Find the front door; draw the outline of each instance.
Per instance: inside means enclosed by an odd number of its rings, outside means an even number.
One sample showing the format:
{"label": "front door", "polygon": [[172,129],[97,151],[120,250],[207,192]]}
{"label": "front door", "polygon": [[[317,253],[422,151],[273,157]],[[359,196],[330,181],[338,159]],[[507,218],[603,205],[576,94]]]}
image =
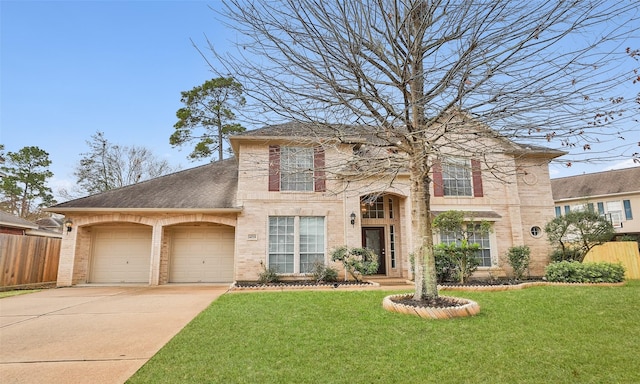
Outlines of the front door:
{"label": "front door", "polygon": [[373,250],[376,255],[378,255],[379,266],[378,269],[377,274],[381,274],[386,275],[386,260],[385,255],[384,232],[384,227],[363,227],[362,230],[362,239],[363,247]]}

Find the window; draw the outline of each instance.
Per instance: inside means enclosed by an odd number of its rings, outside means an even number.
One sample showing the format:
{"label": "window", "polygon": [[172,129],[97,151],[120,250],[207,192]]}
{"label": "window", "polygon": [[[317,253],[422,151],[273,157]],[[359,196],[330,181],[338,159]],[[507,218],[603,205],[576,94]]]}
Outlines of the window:
{"label": "window", "polygon": [[390,242],[389,246],[390,252],[391,268],[395,269],[396,268],[396,264],[395,239],[395,227],[392,225],[390,225],[389,230]]}
{"label": "window", "polygon": [[300,248],[300,273],[308,273],[312,271],[315,263],[324,263],[324,217],[300,217],[300,234],[299,238]]}
{"label": "window", "polygon": [[325,191],[324,158],[324,153],[323,148],[274,146],[269,146],[269,191],[317,191],[315,192]]}
{"label": "window", "polygon": [[313,149],[301,147],[281,147],[280,169],[281,181],[280,189],[284,191],[313,191]]}
{"label": "window", "polygon": [[565,205],[564,208],[564,213],[566,214],[570,213],[571,209],[572,208],[568,205]]}
{"label": "window", "polygon": [[464,196],[483,197],[483,190],[480,161],[473,159],[469,160],[465,159],[450,158],[443,161],[435,160],[432,167],[433,174],[434,196]]}
{"label": "window", "polygon": [[622,205],[620,201],[610,201],[606,203],[607,213],[610,217],[612,225],[615,227],[622,227],[623,216],[622,213]]}
{"label": "window", "polygon": [[633,220],[632,213],[630,200],[623,200],[623,203],[625,215],[625,219],[628,220]]}
{"label": "window", "polygon": [[448,159],[442,166],[442,172],[444,192],[444,196],[472,196],[471,172],[467,160],[457,159]]}
{"label": "window", "polygon": [[309,273],[316,262],[325,262],[325,252],[324,217],[303,217],[291,216],[281,217],[269,217],[269,242],[268,267],[274,269],[279,273]]}
{"label": "window", "polygon": [[597,202],[597,206],[598,212],[600,215],[604,215],[605,213],[604,207],[604,203],[600,202]]}
{"label": "window", "polygon": [[384,201],[382,196],[378,197],[374,199],[370,196],[365,196],[361,198],[361,210],[363,219],[385,219],[384,210]]}
{"label": "window", "polygon": [[561,207],[557,206],[555,208],[555,215],[556,217],[560,217],[562,214]]}
{"label": "window", "polygon": [[541,237],[542,233],[542,229],[538,226],[534,226],[530,228],[530,233],[533,237],[537,238]]}
{"label": "window", "polygon": [[[480,247],[477,256],[480,262],[479,266],[484,267],[491,267],[492,264],[491,259],[491,250],[489,233],[483,233],[480,229],[479,223],[473,226],[470,224],[466,227],[469,233],[468,238],[469,243],[477,243]],[[443,231],[441,234],[441,242],[447,244],[456,243],[460,244],[460,240],[456,238],[455,233]]]}

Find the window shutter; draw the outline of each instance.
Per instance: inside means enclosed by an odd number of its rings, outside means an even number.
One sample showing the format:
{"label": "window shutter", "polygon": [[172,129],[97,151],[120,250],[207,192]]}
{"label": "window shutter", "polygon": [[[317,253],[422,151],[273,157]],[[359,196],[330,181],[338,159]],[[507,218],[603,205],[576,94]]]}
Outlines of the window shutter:
{"label": "window shutter", "polygon": [[480,161],[476,159],[472,159],[471,162],[472,175],[473,187],[473,191],[474,197],[483,197],[483,189],[481,171],[481,165]]}
{"label": "window shutter", "polygon": [[433,173],[434,196],[439,197],[444,196],[444,187],[441,161],[438,159],[433,161],[432,169]]}
{"label": "window shutter", "polygon": [[280,191],[280,146],[269,146],[269,170],[268,191]]}
{"label": "window shutter", "polygon": [[323,192],[326,190],[325,175],[325,153],[323,147],[315,147],[314,150],[314,191],[319,192]]}

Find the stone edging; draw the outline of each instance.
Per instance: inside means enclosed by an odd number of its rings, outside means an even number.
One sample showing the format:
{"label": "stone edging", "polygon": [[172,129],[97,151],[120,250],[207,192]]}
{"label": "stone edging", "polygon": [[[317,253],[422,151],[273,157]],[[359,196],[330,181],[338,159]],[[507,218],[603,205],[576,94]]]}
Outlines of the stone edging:
{"label": "stone edging", "polygon": [[594,286],[615,287],[624,286],[626,282],[614,283],[574,283],[546,282],[542,281],[540,282],[527,282],[519,284],[509,285],[484,285],[474,286],[470,285],[464,286],[456,286],[438,285],[438,290],[447,291],[453,290],[466,291],[498,291],[515,290],[527,288],[535,286]]}
{"label": "stone edging", "polygon": [[333,284],[324,284],[312,285],[308,284],[292,285],[266,285],[245,287],[241,286],[236,286],[235,283],[231,285],[229,291],[272,291],[295,290],[311,289],[316,290],[354,289],[354,288],[379,287],[379,283],[365,281],[359,284],[351,284],[343,285],[338,282]]}
{"label": "stone edging", "polygon": [[392,300],[413,297],[412,293],[407,294],[399,294],[386,296],[383,300],[382,306],[387,311],[418,316],[423,318],[434,319],[449,319],[459,317],[466,317],[475,315],[480,312],[480,306],[474,301],[468,299],[453,297],[446,297],[446,298],[457,302],[463,305],[451,307],[419,307],[398,303]]}

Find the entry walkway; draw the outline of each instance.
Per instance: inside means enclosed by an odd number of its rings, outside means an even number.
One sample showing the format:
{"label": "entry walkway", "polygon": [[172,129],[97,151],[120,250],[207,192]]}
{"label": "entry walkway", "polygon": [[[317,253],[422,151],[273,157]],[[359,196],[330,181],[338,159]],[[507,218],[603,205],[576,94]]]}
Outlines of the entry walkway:
{"label": "entry walkway", "polygon": [[81,383],[102,384],[123,383],[188,323],[214,300],[227,291],[229,285],[221,286],[196,285],[182,286],[166,285],[154,287],[143,286],[117,287],[92,286],[54,289],[0,299],[0,382],[5,384],[12,383],[54,383],[77,384]]}

